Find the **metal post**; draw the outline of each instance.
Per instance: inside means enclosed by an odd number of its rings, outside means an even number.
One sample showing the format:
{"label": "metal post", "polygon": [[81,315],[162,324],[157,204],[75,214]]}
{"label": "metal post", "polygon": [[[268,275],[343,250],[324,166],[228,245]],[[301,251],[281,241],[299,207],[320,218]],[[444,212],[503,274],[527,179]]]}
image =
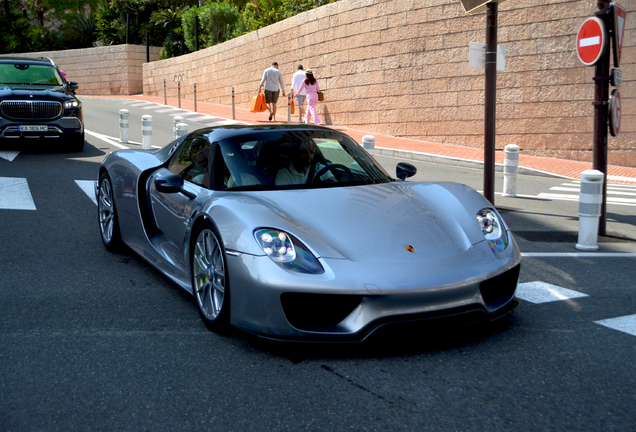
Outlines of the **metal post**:
{"label": "metal post", "polygon": [[183,122],[184,120],[185,119],[181,116],[175,116],[173,119],[173,139],[177,138],[177,125]]}
{"label": "metal post", "polygon": [[597,236],[599,228],[599,220],[602,204],[602,190],[605,176],[602,172],[595,170],[586,170],[581,173],[581,188],[579,198],[579,228],[578,241],[576,248],[582,250],[590,251],[598,249],[597,240]]}
{"label": "metal post", "polygon": [[374,154],[375,137],[371,135],[366,135],[362,137],[363,147],[372,157]]}
{"label": "metal post", "polygon": [[142,115],[142,139],[143,149],[150,149],[151,145],[152,127],[152,115]]}
{"label": "metal post", "polygon": [[128,143],[128,139],[129,117],[129,110],[125,109],[120,109],[119,114],[120,118],[119,122],[120,132],[120,143]]}
{"label": "metal post", "polygon": [[125,44],[129,44],[130,26],[130,13],[127,13],[126,26]]}
{"label": "metal post", "polygon": [[150,61],[150,52],[149,37],[149,33],[150,32],[146,31],[146,63],[149,63]]}
{"label": "metal post", "polygon": [[519,153],[520,149],[518,145],[514,144],[510,144],[505,147],[504,172],[504,187],[502,196],[516,197],[516,184],[519,161]]}
{"label": "metal post", "polygon": [[197,112],[197,97],[196,92],[197,94],[196,87],[196,83],[194,83],[194,112]]}
{"label": "metal post", "polygon": [[197,15],[195,15],[195,26],[194,31],[195,47],[195,51],[198,51],[199,49],[199,16]]}
{"label": "metal post", "polygon": [[496,85],[497,41],[497,17],[498,3],[489,3],[487,7],[486,22],[487,20],[486,33],[485,76],[485,113],[484,158],[484,197],[494,205],[495,204],[494,195],[495,178],[494,177],[495,168],[496,108]]}
{"label": "metal post", "polygon": [[167,105],[167,101],[166,88],[166,81],[164,78],[164,105]]}
{"label": "metal post", "polygon": [[180,90],[180,80],[179,78],[178,85],[178,107],[181,108]]}
{"label": "metal post", "polygon": [[[593,169],[599,171],[604,174],[602,194],[602,201],[599,225],[598,230],[598,235],[605,235],[606,231],[606,198],[607,182],[608,140],[608,120],[610,68],[610,61],[611,51],[608,44],[604,53],[595,65],[594,88],[594,100],[593,104],[595,113],[594,120]],[[610,24],[610,3],[602,0],[598,0],[596,16],[604,22],[606,30],[612,28]]]}
{"label": "metal post", "polygon": [[288,95],[288,123],[291,123],[291,97],[292,96]]}
{"label": "metal post", "polygon": [[235,119],[235,91],[233,86],[232,88],[232,117],[234,121]]}

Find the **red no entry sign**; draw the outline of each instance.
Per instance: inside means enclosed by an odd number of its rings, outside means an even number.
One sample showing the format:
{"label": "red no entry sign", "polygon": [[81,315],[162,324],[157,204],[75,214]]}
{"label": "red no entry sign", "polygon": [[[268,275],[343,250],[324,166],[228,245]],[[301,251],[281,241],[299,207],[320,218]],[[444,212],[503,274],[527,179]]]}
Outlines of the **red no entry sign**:
{"label": "red no entry sign", "polygon": [[581,26],[577,35],[577,55],[582,63],[589,66],[594,65],[604,53],[607,38],[604,24],[599,18],[593,17],[587,19]]}

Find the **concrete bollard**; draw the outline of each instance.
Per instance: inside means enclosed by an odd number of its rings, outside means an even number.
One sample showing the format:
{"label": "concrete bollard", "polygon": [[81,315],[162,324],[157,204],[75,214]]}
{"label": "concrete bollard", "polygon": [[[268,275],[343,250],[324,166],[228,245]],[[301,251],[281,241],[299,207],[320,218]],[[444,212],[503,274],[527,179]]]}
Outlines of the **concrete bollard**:
{"label": "concrete bollard", "polygon": [[518,145],[514,144],[505,145],[504,174],[504,187],[502,196],[516,197],[516,186],[519,161],[519,153],[520,149]]}
{"label": "concrete bollard", "polygon": [[579,227],[578,242],[575,247],[580,250],[591,251],[598,249],[597,241],[600,215],[601,215],[602,197],[604,174],[597,170],[587,170],[581,173],[581,187],[579,199]]}
{"label": "concrete bollard", "polygon": [[143,149],[151,149],[152,124],[152,115],[142,115],[142,139]]}
{"label": "concrete bollard", "polygon": [[128,121],[129,115],[129,110],[125,109],[121,109],[119,112],[119,116],[120,140],[121,143],[128,143],[128,137],[129,119]]}
{"label": "concrete bollard", "polygon": [[184,118],[180,116],[175,116],[173,119],[173,139],[176,139],[177,137],[177,126],[178,124],[183,122],[184,120]]}
{"label": "concrete bollard", "polygon": [[185,123],[178,123],[176,126],[176,138],[182,137],[183,136],[187,134],[187,124]]}
{"label": "concrete bollard", "polygon": [[369,154],[373,156],[374,154],[375,137],[371,135],[366,135],[362,137],[363,147]]}

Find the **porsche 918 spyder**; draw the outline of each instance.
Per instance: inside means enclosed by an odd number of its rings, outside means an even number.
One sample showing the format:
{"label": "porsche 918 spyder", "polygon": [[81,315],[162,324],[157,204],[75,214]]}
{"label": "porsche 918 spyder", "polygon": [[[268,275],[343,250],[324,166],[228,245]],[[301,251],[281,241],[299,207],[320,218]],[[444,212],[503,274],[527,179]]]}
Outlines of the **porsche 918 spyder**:
{"label": "porsche 918 spyder", "polygon": [[498,319],[519,304],[515,296],[520,266],[520,251],[498,211],[476,191],[459,183],[414,182],[406,180],[417,172],[413,165],[398,163],[394,179],[349,136],[328,127],[302,125],[232,126],[199,129],[157,150],[119,150],[107,155],[100,168],[97,186],[99,228],[103,244],[111,251],[127,246],[194,297],[202,320],[214,331],[230,326],[269,338],[292,340],[332,340],[359,341],[384,324],[447,317],[473,321]]}

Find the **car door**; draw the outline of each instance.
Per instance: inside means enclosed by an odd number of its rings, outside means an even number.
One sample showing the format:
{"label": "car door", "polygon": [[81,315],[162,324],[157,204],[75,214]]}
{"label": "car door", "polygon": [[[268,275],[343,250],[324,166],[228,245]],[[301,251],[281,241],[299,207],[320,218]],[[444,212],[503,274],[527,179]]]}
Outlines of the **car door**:
{"label": "car door", "polygon": [[[210,144],[206,137],[201,136],[185,140],[171,157],[167,168],[158,169],[149,179],[150,201],[153,221],[158,231],[151,241],[157,250],[176,265],[185,265],[184,260],[186,247],[187,229],[195,199],[202,191],[209,188],[211,171],[210,162]],[[158,191],[156,183],[157,179],[173,178],[177,175],[181,177],[180,182],[182,186],[175,191],[167,192]]]}

